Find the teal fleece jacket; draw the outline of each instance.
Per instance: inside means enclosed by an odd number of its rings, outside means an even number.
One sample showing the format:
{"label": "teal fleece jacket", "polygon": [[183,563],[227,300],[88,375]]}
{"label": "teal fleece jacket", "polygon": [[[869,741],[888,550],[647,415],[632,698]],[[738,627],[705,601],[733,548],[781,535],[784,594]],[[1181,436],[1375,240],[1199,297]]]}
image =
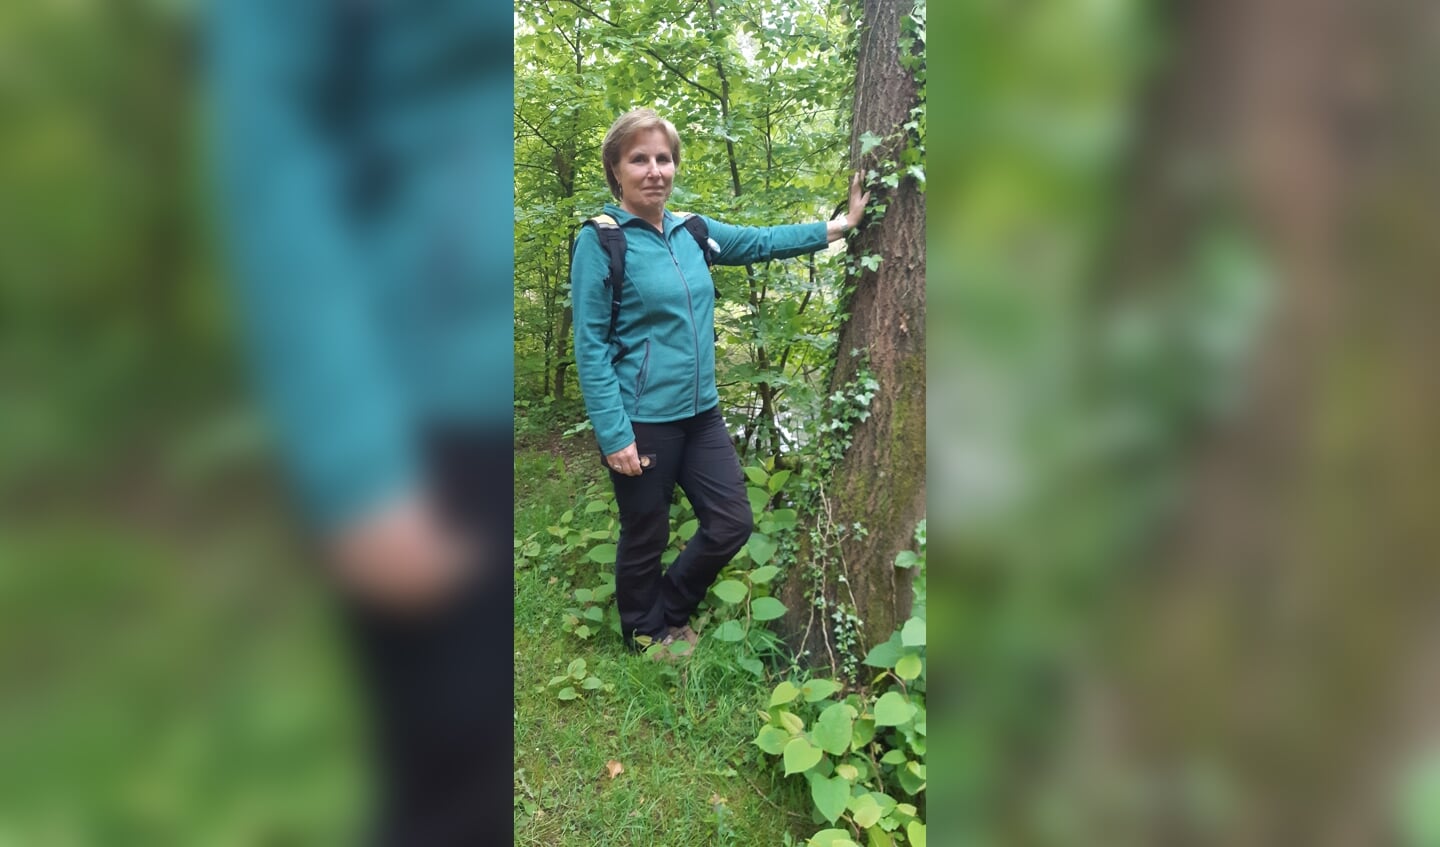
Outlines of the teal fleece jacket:
{"label": "teal fleece jacket", "polygon": [[[610,203],[604,209],[624,230],[627,248],[621,307],[613,340],[610,336],[611,294],[604,282],[610,262],[593,227],[584,227],[576,239],[571,275],[576,368],[588,414],[603,453],[618,452],[635,440],[631,422],[658,423],[684,419],[719,405],[715,373],[714,286],[699,245],[683,227],[681,217],[666,210],[663,235],[650,224]],[[823,248],[828,244],[825,222],[767,227],[736,227],[705,217],[711,238],[719,247],[716,265],[742,265],[806,254]]]}
{"label": "teal fleece jacket", "polygon": [[205,50],[213,175],[239,314],[262,400],[309,523],[322,533],[341,529],[404,492],[425,485],[422,439],[429,430],[453,428],[509,436],[513,413],[513,236],[508,215],[513,189],[511,5],[497,2],[383,3],[294,3],[287,0],[215,0],[206,6]]}

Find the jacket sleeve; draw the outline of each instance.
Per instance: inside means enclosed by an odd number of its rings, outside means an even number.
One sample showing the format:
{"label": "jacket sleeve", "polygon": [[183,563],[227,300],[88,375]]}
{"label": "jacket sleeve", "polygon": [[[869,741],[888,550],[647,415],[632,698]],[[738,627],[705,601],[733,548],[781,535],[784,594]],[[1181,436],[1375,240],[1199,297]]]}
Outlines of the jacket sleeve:
{"label": "jacket sleeve", "polygon": [[571,267],[571,291],[576,369],[587,412],[595,431],[600,448],[607,455],[620,450],[635,440],[631,422],[622,404],[618,382],[611,359],[609,338],[611,295],[604,281],[609,272],[609,259],[593,226],[584,226],[577,237]]}
{"label": "jacket sleeve", "polygon": [[825,222],[820,222],[763,227],[734,226],[706,217],[710,237],[719,245],[719,252],[716,263],[722,265],[741,265],[791,257],[817,251],[827,246],[828,242]]}
{"label": "jacket sleeve", "polygon": [[312,59],[324,37],[325,20],[294,7],[243,0],[218,0],[209,10],[206,30],[216,172],[222,220],[243,329],[260,394],[309,522],[325,533],[339,529],[418,483],[418,459],[399,386],[386,365],[368,297],[373,296],[355,234],[346,226],[336,139],[322,134],[309,97],[324,68]]}

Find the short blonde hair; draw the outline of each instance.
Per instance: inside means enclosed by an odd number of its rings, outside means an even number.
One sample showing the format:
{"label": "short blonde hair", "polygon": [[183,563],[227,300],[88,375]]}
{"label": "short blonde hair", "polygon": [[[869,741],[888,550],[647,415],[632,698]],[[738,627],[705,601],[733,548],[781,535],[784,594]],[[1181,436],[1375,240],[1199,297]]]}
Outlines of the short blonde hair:
{"label": "short blonde hair", "polygon": [[680,142],[677,130],[671,122],[659,116],[654,110],[647,108],[637,108],[623,114],[609,127],[602,144],[602,158],[607,184],[616,201],[621,199],[621,189],[614,172],[625,147],[634,136],[640,133],[657,129],[663,130],[666,135],[674,163],[678,169],[680,162]]}

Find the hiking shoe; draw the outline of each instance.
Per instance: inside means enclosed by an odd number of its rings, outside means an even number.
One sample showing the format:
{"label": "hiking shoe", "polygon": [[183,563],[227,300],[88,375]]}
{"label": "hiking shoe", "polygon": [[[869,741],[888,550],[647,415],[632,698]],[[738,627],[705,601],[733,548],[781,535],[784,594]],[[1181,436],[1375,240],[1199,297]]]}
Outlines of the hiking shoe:
{"label": "hiking shoe", "polygon": [[681,627],[673,627],[669,629],[668,637],[673,640],[682,640],[688,643],[692,649],[698,644],[699,636],[688,624]]}

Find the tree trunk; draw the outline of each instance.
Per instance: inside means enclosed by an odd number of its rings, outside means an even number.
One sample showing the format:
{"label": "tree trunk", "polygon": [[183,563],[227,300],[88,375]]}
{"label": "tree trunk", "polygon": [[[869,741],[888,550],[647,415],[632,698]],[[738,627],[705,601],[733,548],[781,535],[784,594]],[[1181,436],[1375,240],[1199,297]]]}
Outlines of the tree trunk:
{"label": "tree trunk", "polygon": [[[873,254],[883,257],[878,269],[859,271],[838,341],[838,359],[830,380],[832,392],[843,388],[864,366],[878,383],[866,420],[852,428],[853,442],[828,483],[820,513],[810,517],[835,534],[832,550],[809,550],[781,590],[789,612],[782,627],[792,645],[818,662],[838,652],[831,627],[833,604],[852,610],[859,621],[855,649],[858,654],[885,640],[910,615],[912,573],[892,566],[897,552],[913,547],[913,533],[925,513],[926,480],[925,359],[925,202],[916,182],[906,175],[894,189],[875,188],[872,203],[887,206],[879,220],[868,219],[848,245],[852,262]],[[858,53],[851,158],[859,170],[897,171],[899,155],[912,138],[902,127],[922,101],[917,79],[901,63],[902,24],[914,6],[913,0],[865,0]],[[806,597],[810,565],[825,566],[826,611],[821,621]],[[863,157],[861,136],[869,133],[884,140]]]}

